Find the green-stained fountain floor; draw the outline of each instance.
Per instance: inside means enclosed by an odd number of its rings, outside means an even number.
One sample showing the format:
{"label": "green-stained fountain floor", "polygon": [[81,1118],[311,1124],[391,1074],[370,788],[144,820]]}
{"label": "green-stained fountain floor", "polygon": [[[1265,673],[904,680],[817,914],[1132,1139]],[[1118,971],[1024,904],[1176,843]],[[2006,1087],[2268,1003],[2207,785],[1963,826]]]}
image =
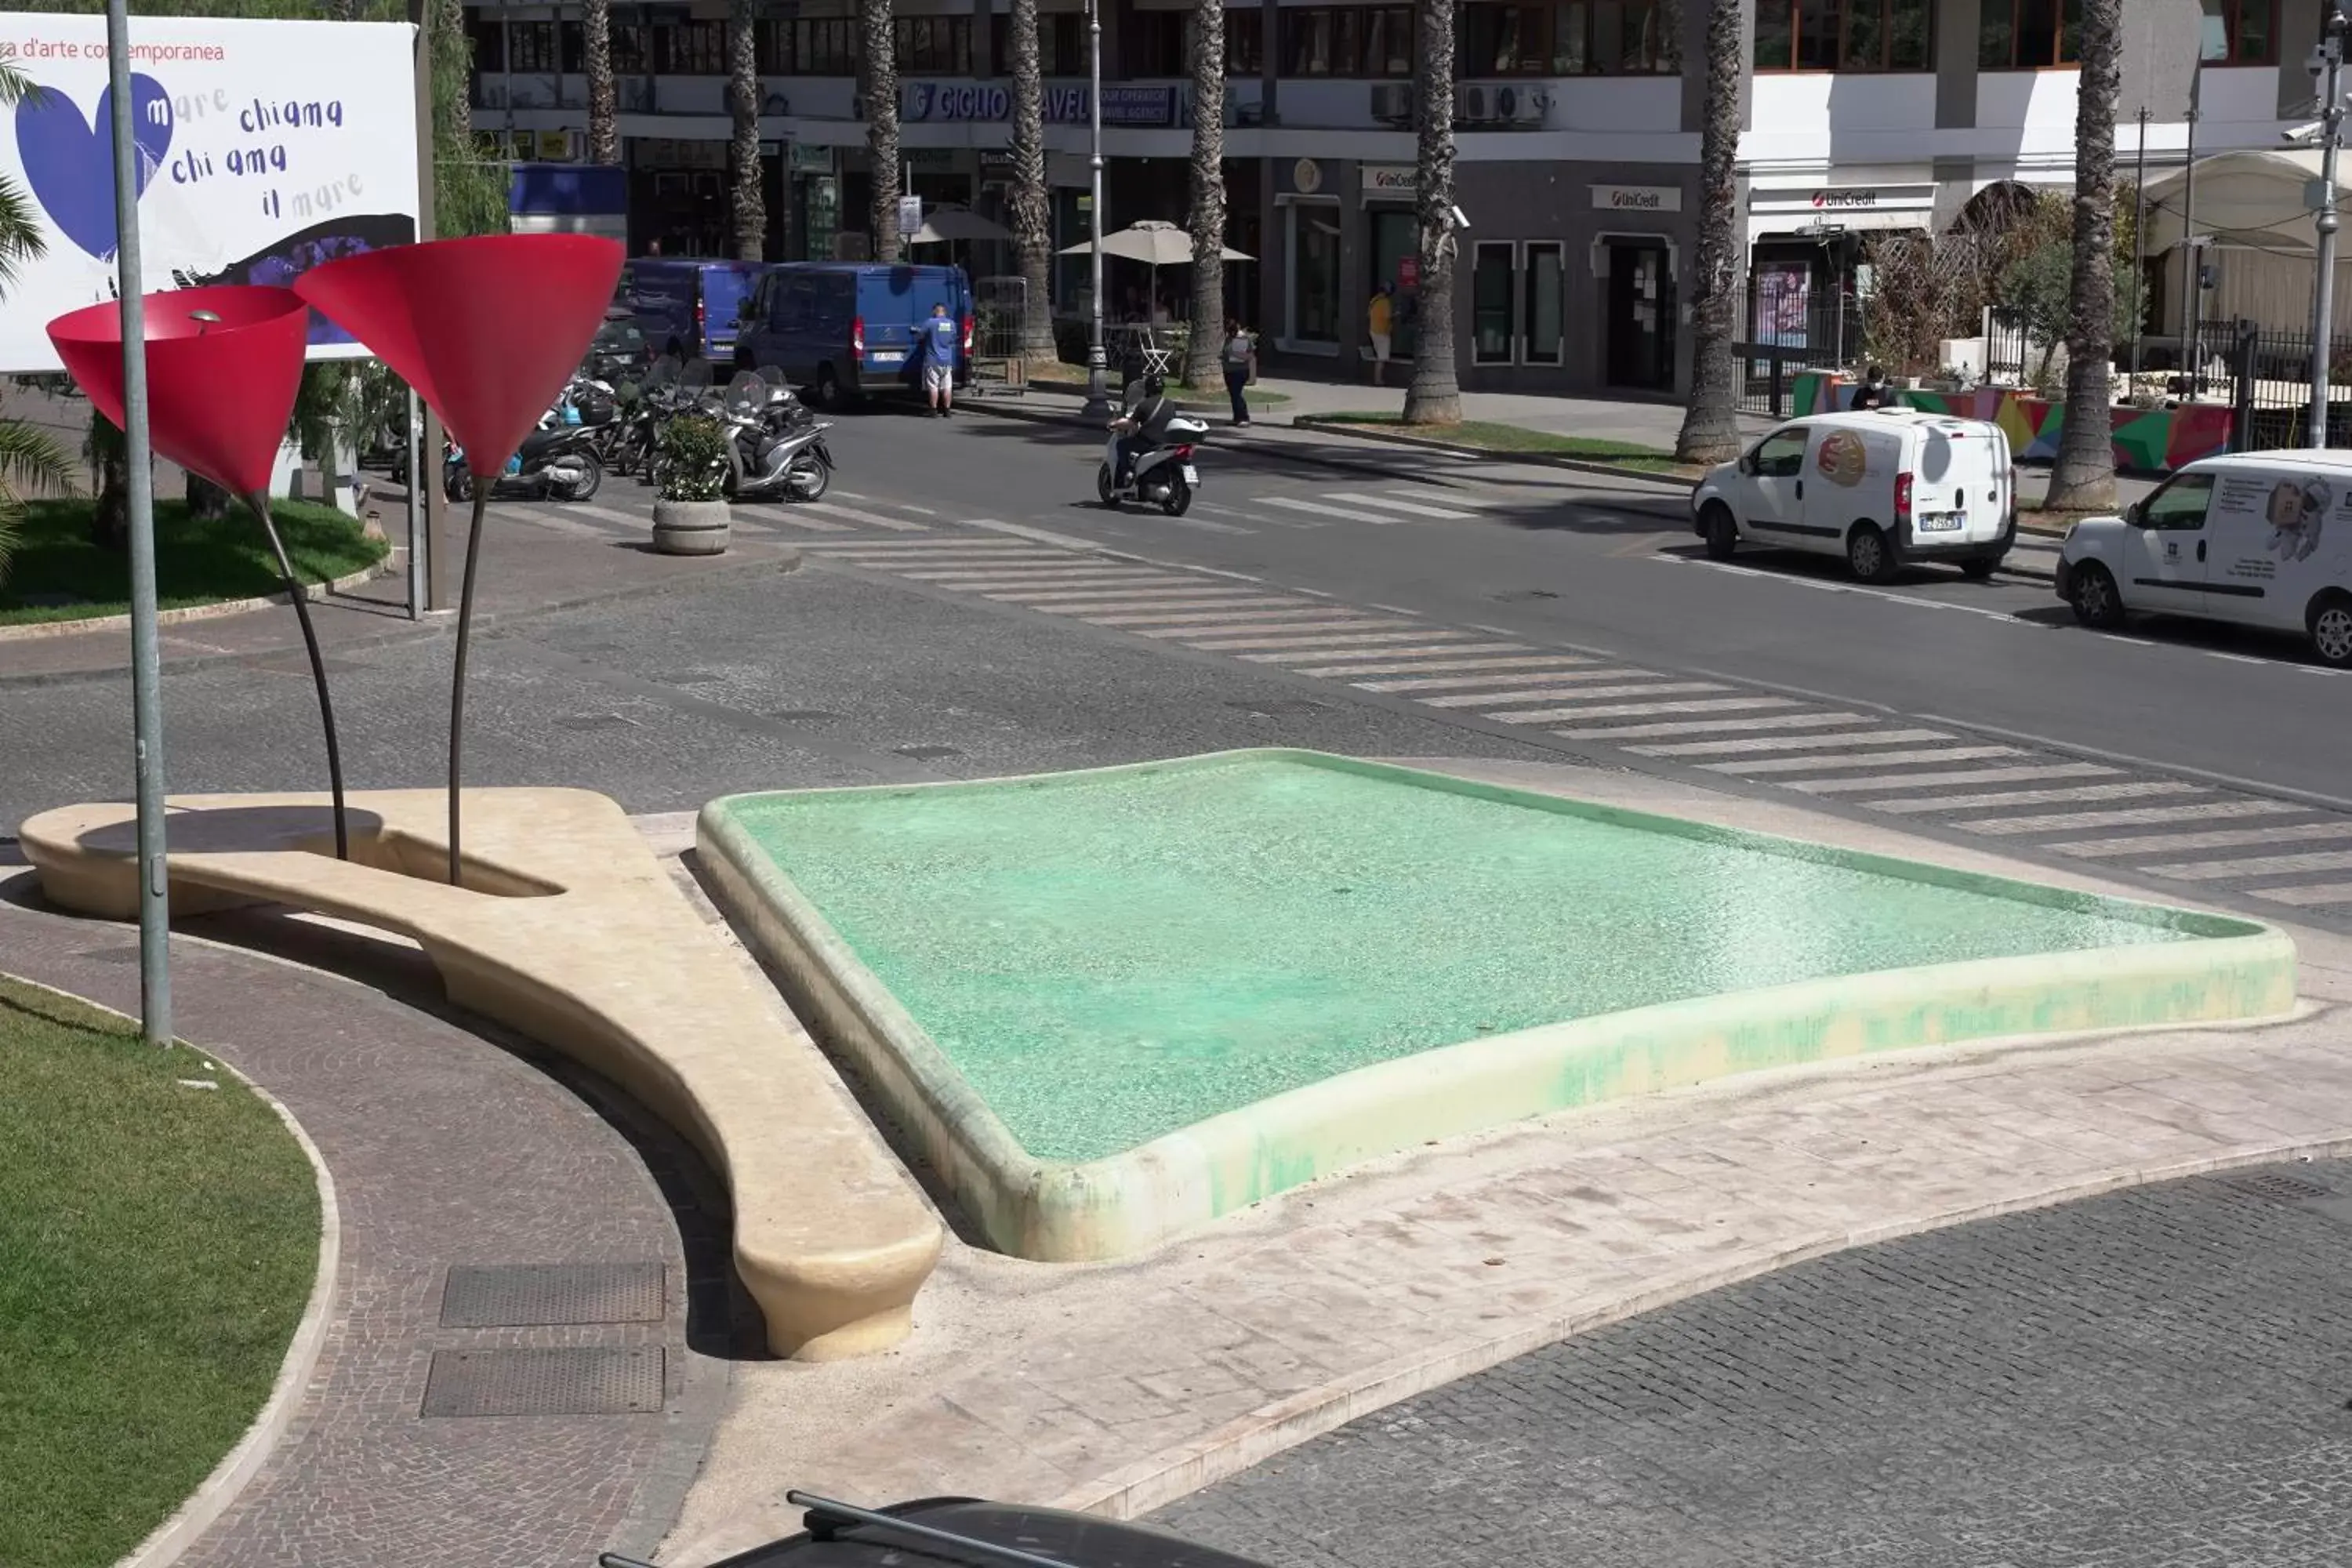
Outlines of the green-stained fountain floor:
{"label": "green-stained fountain floor", "polygon": [[2236,922],[1954,873],[1298,753],[1262,752],[987,784],[734,796],[714,806],[787,879],[1037,1160],[1090,1162],[1334,1074],[1464,1041],[1657,1004],[1874,971],[2186,940],[2257,929]]}

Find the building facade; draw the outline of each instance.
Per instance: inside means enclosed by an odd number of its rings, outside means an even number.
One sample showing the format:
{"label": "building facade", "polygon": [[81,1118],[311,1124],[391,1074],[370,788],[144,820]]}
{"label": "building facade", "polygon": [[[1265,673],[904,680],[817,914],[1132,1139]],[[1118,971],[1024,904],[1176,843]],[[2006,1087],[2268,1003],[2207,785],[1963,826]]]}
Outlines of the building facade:
{"label": "building facade", "polygon": [[[1458,237],[1455,338],[1465,387],[1678,395],[1689,382],[1687,272],[1695,244],[1706,0],[1470,0],[1458,5],[1455,197],[1469,225]],[[2077,0],[1748,0],[1740,184],[1753,337],[1852,297],[1869,236],[1891,230],[1946,231],[1992,187],[2068,188],[2074,176]],[[1395,353],[1413,352],[1418,237],[1413,212],[1412,6],[1268,1],[1226,5],[1228,243],[1256,260],[1231,268],[1227,299],[1261,337],[1265,361],[1360,374],[1368,355],[1367,305],[1383,282],[1401,292]],[[1083,0],[1039,0],[1055,248],[1083,242],[1092,222],[1185,221],[1191,129],[1190,0],[1106,0],[1101,16],[1106,214],[1089,211],[1088,37]],[[2287,126],[2312,118],[2313,83],[2304,64],[2318,36],[2320,0],[2131,0],[2117,148],[2124,173],[2178,168],[2194,134],[2198,153],[2276,145]],[[612,6],[633,247],[726,253],[730,132],[724,0]],[[854,0],[803,0],[767,7],[758,35],[771,258],[860,255],[869,197]],[[1011,104],[1005,0],[897,0],[902,146],[914,195],[1002,212]],[[520,157],[583,156],[585,86],[576,6],[488,3],[467,10],[476,48],[475,128]],[[1111,318],[1151,310],[1148,276],[1121,268],[1105,300]],[[1068,257],[1055,270],[1056,310],[1084,313],[1086,262]],[[1011,257],[982,250],[973,266],[1011,271]],[[1186,286],[1173,268],[1160,277],[1164,300]]]}

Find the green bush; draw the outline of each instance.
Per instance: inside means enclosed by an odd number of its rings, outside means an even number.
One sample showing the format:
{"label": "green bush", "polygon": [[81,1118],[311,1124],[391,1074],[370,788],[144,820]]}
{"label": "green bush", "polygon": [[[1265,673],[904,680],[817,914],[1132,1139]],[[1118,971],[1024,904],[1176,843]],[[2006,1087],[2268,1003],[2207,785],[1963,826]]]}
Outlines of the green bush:
{"label": "green bush", "polygon": [[663,469],[659,492],[662,499],[674,501],[709,501],[724,497],[729,466],[728,447],[730,437],[726,426],[716,419],[698,414],[685,414],[668,421],[661,430],[660,444]]}

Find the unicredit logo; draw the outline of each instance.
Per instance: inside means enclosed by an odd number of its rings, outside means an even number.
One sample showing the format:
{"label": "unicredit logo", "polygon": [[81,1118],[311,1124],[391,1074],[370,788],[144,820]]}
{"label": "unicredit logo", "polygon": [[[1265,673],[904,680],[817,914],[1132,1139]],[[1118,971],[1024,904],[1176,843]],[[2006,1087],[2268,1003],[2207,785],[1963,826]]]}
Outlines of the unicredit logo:
{"label": "unicredit logo", "polygon": [[1845,208],[1875,206],[1879,193],[1874,189],[1856,190],[1818,190],[1812,194],[1811,205],[1816,208]]}

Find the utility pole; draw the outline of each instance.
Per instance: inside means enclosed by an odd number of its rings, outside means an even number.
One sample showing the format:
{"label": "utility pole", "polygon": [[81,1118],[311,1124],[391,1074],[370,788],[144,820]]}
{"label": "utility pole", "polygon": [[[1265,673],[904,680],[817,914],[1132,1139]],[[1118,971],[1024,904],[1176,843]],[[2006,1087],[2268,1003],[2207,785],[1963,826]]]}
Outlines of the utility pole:
{"label": "utility pole", "polygon": [[1091,82],[1089,100],[1091,140],[1091,294],[1087,398],[1080,417],[1097,423],[1112,413],[1107,394],[1107,361],[1104,336],[1104,164],[1101,132],[1101,28],[1098,0],[1087,0]]}
{"label": "utility pole", "polygon": [[2180,350],[2184,393],[2193,402],[2201,390],[2201,365],[2198,356],[2197,323],[2201,294],[2201,269],[2199,265],[2200,248],[2194,228],[2196,132],[2200,114],[2202,50],[2194,58],[2186,119],[2186,146],[2184,170],[2180,321]]}
{"label": "utility pole", "polygon": [[2342,0],[2329,0],[2322,37],[2308,63],[2320,95],[2321,161],[2315,193],[2315,245],[2312,327],[2312,371],[2308,443],[2313,449],[2327,447],[2330,406],[2329,363],[2332,349],[2332,303],[2336,236],[2338,224],[2336,175],[2339,140],[2344,115],[2341,74],[2347,22]]}
{"label": "utility pole", "polygon": [[107,21],[119,308],[123,360],[134,742],[137,860],[142,1038],[152,1046],[169,1045],[173,1035],[168,951],[169,918],[157,594],[141,246],[137,201],[143,182],[138,172],[126,0],[108,0]]}
{"label": "utility pole", "polygon": [[2135,219],[2133,230],[2133,256],[2129,258],[2133,310],[2131,372],[2135,392],[2142,368],[2145,304],[2143,297],[2145,238],[2144,235],[2147,136],[2150,112],[2144,103],[2137,114],[2138,136],[2135,176]]}

